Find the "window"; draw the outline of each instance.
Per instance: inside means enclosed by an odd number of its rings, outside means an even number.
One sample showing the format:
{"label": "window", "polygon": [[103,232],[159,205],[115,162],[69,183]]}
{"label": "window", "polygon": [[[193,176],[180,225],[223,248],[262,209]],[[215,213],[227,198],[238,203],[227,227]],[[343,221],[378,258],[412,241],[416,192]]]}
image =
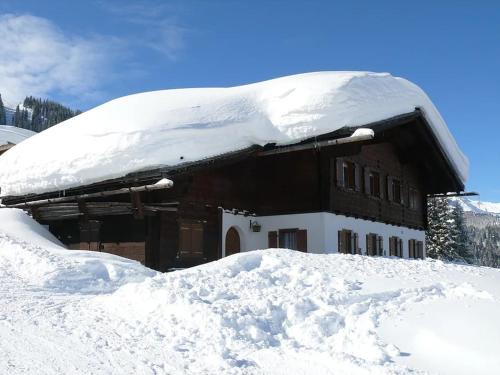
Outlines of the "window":
{"label": "window", "polygon": [[378,255],[382,256],[383,254],[384,256],[383,244],[383,240],[382,236],[378,236],[378,250],[377,248],[378,252]]}
{"label": "window", "polygon": [[399,180],[395,179],[393,179],[392,182],[392,193],[393,201],[398,202],[398,203],[401,202],[401,183]]}
{"label": "window", "polygon": [[184,258],[203,257],[203,224],[198,222],[181,221],[179,225],[179,257]]}
{"label": "window", "polygon": [[398,237],[394,236],[389,238],[389,255],[391,256],[395,256],[402,257],[403,255],[403,246],[402,241],[403,240]]}
{"label": "window", "polygon": [[377,250],[378,245],[377,236],[376,234],[371,233],[366,235],[366,254],[370,256],[372,256],[377,255],[378,251]]}
{"label": "window", "polygon": [[360,191],[361,187],[360,178],[361,177],[360,173],[361,169],[359,165],[352,161],[345,160],[342,158],[336,158],[336,176],[337,186],[342,187],[349,190]]}
{"label": "window", "polygon": [[412,258],[416,259],[418,258],[423,259],[423,243],[422,241],[418,241],[414,239],[410,239],[408,242],[409,246],[409,257]]}
{"label": "window", "polygon": [[409,208],[412,209],[417,209],[418,205],[418,194],[417,190],[413,188],[409,188]]}
{"label": "window", "polygon": [[344,230],[338,231],[338,251],[341,253],[356,254],[360,254],[360,250],[358,246],[358,234],[353,232],[350,230],[342,229]]}
{"label": "window", "polygon": [[409,257],[410,258],[417,258],[417,254],[416,243],[417,242],[415,239],[411,239],[408,241]]}
{"label": "window", "polygon": [[370,233],[366,235],[366,254],[370,256],[381,255],[383,255],[383,240],[382,236],[377,236],[379,235],[372,233]]}
{"label": "window", "polygon": [[356,187],[356,168],[354,162],[344,161],[343,164],[343,176],[344,186],[349,189],[353,189],[353,191]]}
{"label": "window", "polygon": [[285,248],[295,250],[297,250],[297,231],[295,230],[280,230],[279,233],[279,244],[281,248]]}
{"label": "window", "polygon": [[272,231],[268,232],[268,244],[270,248],[275,248],[277,247],[300,251],[307,252],[307,230],[303,229],[298,229],[281,229],[278,231]]}
{"label": "window", "polygon": [[403,202],[402,197],[402,184],[400,180],[393,177],[388,176],[387,179],[387,189],[388,197],[389,201],[392,201],[397,203],[401,203]]}
{"label": "window", "polygon": [[374,197],[380,197],[380,174],[377,172],[370,171],[368,181],[369,179],[369,194]]}

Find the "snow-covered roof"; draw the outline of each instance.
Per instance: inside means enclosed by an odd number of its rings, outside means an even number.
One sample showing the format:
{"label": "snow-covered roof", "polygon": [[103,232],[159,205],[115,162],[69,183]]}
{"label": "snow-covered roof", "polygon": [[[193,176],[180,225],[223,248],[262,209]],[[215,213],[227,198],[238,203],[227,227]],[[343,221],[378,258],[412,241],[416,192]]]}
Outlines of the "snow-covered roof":
{"label": "snow-covered roof", "polygon": [[416,85],[402,78],[394,77],[387,73],[355,72],[315,72],[284,77],[248,85],[226,88],[199,88],[164,90],[131,95],[113,100],[57,125],[29,139],[0,157],[0,176],[2,195],[19,195],[61,190],[123,176],[131,172],[195,161],[243,149],[253,145],[275,143],[279,145],[292,144],[307,138],[331,132],[345,126],[356,127],[412,112],[417,108],[421,109],[459,178],[465,183],[468,172],[468,160],[460,150],[440,114],[425,93]]}
{"label": "snow-covered roof", "polygon": [[25,129],[13,126],[4,125],[0,125],[0,145],[10,144],[17,144],[32,136],[36,134],[35,132]]}

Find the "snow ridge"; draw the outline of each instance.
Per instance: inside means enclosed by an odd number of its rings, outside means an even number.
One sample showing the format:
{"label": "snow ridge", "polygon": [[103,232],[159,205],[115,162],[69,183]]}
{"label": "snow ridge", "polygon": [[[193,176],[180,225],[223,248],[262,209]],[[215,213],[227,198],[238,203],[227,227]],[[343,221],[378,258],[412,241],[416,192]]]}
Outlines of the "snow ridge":
{"label": "snow ridge", "polygon": [[358,72],[316,72],[285,77],[247,85],[227,88],[200,88],[167,90],[137,94],[113,100],[40,133],[0,157],[0,181],[3,195],[19,195],[66,189],[125,175],[132,172],[160,166],[173,166],[186,162],[191,162],[243,149],[250,146],[274,143],[280,145],[291,144],[307,138],[331,132],[345,126],[357,127],[421,109],[461,181],[467,180],[468,160],[459,148],[441,116],[425,93],[417,86],[407,80],[384,73]]}

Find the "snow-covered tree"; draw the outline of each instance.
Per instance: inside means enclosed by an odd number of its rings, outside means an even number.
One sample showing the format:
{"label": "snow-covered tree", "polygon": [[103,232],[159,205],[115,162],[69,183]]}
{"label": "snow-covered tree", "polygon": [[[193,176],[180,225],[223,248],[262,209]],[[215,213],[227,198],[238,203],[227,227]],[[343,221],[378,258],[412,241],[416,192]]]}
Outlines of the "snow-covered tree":
{"label": "snow-covered tree", "polygon": [[0,93],[0,125],[3,125],[7,123],[6,118],[6,114],[4,106],[1,95]]}
{"label": "snow-covered tree", "polygon": [[465,221],[463,207],[459,204],[451,205],[451,236],[453,241],[454,251],[459,258],[469,262],[473,262],[473,256],[471,248],[471,243]]}
{"label": "snow-covered tree", "polygon": [[452,254],[454,252],[453,247],[453,242],[450,229],[450,219],[448,203],[445,198],[428,198],[428,229],[426,233],[426,237],[427,255],[432,258],[441,259],[453,259]]}
{"label": "snow-covered tree", "polygon": [[428,201],[428,229],[426,233],[427,253],[429,257],[447,260],[462,260],[472,262],[472,256],[470,250],[470,244],[465,223],[463,210],[459,204],[451,205],[447,198],[430,198]]}

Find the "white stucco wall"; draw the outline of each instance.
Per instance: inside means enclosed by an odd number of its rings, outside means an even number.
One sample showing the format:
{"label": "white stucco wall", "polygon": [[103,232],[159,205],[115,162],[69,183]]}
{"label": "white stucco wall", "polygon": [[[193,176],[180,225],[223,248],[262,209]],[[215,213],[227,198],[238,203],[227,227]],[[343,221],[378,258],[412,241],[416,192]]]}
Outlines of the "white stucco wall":
{"label": "white stucco wall", "polygon": [[[389,249],[389,237],[396,236],[403,240],[403,257],[409,257],[408,240],[413,239],[424,242],[424,255],[425,253],[425,232],[413,229],[339,215],[325,212],[287,215],[261,216],[246,216],[229,212],[223,210],[222,221],[222,252],[225,257],[225,236],[230,227],[235,227],[240,236],[241,246],[241,251],[264,249],[268,247],[268,232],[290,228],[307,229],[307,238],[308,252],[317,253],[333,253],[338,251],[338,230],[348,229],[358,233],[361,252],[366,254],[366,234],[375,233],[383,237],[383,248],[387,256]],[[250,227],[250,220],[258,222],[261,226],[261,232],[253,232]]]}

